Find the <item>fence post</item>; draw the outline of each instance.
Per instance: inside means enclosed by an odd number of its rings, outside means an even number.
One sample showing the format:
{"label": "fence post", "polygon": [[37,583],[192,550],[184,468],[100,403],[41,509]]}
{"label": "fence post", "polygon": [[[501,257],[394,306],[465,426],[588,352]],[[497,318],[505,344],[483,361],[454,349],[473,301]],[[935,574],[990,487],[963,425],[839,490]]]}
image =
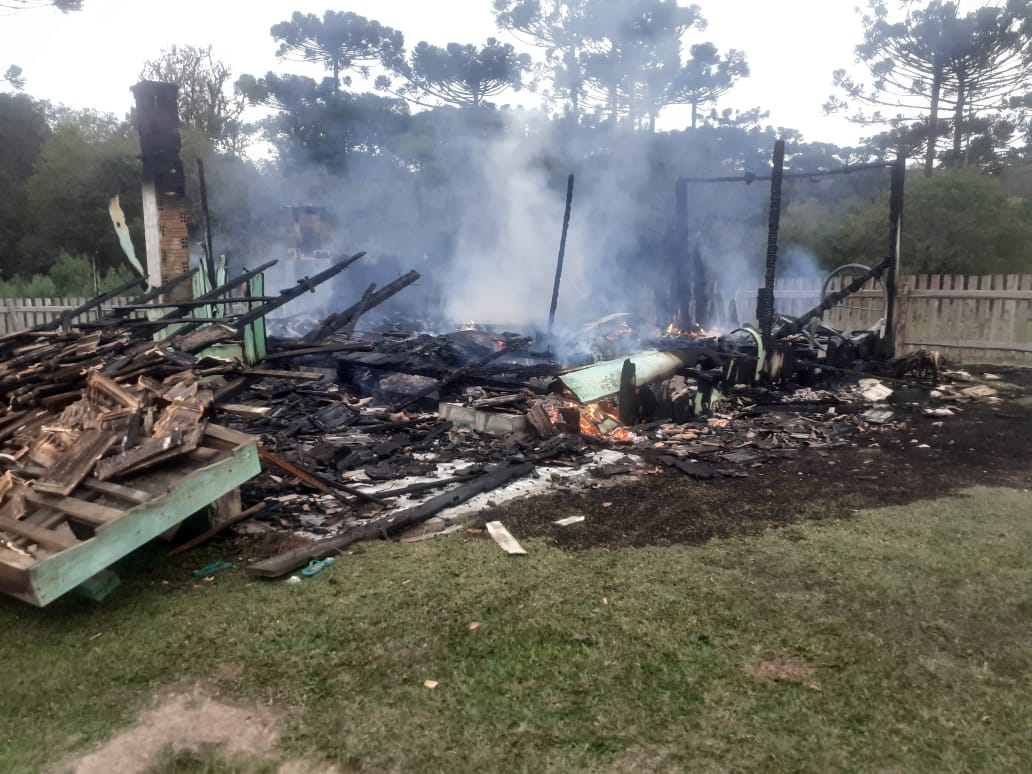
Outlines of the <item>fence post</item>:
{"label": "fence post", "polygon": [[896,301],[896,313],[892,319],[893,330],[885,332],[886,338],[891,338],[893,345],[893,352],[897,358],[905,353],[905,344],[907,337],[907,328],[909,316],[910,291],[914,277],[898,277]]}

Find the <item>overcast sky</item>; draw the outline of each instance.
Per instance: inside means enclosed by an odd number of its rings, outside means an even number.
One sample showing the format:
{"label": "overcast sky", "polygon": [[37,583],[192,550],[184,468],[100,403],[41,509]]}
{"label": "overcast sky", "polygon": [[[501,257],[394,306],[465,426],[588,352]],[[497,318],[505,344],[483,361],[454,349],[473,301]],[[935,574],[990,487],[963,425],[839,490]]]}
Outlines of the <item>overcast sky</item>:
{"label": "overcast sky", "polygon": [[[213,45],[215,53],[230,64],[236,73],[262,74],[269,70],[319,75],[302,64],[277,61],[269,27],[298,11],[320,14],[329,7],[356,12],[402,30],[409,48],[422,39],[438,44],[450,42],[480,42],[492,35],[515,42],[509,34],[499,32],[494,26],[490,0],[352,0],[331,6],[323,2],[234,2],[227,0],[84,0],[84,11],[66,15],[47,8],[0,14],[1,72],[9,64],[20,64],[27,80],[26,93],[78,108],[90,107],[124,116],[133,104],[129,87],[136,82],[143,62],[171,44]],[[823,116],[822,105],[831,91],[832,70],[852,65],[852,50],[862,32],[855,10],[858,0],[699,0],[710,27],[703,33],[691,32],[687,42],[711,40],[722,49],[735,48],[746,51],[753,75],[727,94],[719,106],[746,109],[758,106],[770,111],[770,123],[802,130],[807,140],[852,144],[869,132],[840,119]],[[660,128],[682,128],[686,117],[671,110],[664,114]],[[534,97],[518,92],[507,102],[534,105]]]}

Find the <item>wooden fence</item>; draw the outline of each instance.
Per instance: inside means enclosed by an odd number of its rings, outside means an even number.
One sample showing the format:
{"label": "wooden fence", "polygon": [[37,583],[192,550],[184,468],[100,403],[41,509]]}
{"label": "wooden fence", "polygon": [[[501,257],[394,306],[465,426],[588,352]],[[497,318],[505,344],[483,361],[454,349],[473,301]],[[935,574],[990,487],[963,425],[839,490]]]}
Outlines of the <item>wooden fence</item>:
{"label": "wooden fence", "polygon": [[897,347],[906,352],[921,348],[939,350],[951,361],[973,363],[1014,363],[1032,366],[1032,275],[1008,275],[962,276],[918,275],[907,277],[898,308],[900,326],[897,332]]}
{"label": "wooden fence", "polygon": [[[947,359],[961,363],[1006,363],[1032,366],[1032,275],[981,276],[913,275],[902,277],[897,308],[896,348],[898,355],[924,348],[940,351]],[[842,330],[856,330],[870,327],[884,314],[881,287],[868,286],[825,314],[824,322]],[[820,301],[823,279],[785,279],[778,282],[774,293],[777,313],[797,316],[814,307]],[[743,292],[735,297],[740,321],[754,321],[755,293]]]}
{"label": "wooden fence", "polygon": [[[0,298],[0,334],[21,330],[54,320],[64,312],[85,304],[90,298]],[[98,308],[81,315],[77,320],[97,319],[111,310],[113,306],[129,303],[130,299],[116,298]]]}
{"label": "wooden fence", "polygon": [[[938,350],[950,360],[963,363],[1012,363],[1032,366],[1032,275],[953,276],[925,275],[907,276],[902,279],[897,309],[896,353],[901,354],[923,348]],[[85,303],[87,298],[38,298],[34,299],[0,299],[0,334],[22,329],[53,320],[62,313]],[[885,314],[881,286],[870,285],[824,315],[825,323],[843,330],[861,330],[874,324]],[[778,282],[774,293],[778,313],[797,316],[814,307],[821,299],[822,279],[783,279]],[[742,292],[735,297],[739,322],[754,321],[755,292]],[[115,299],[97,310],[93,310],[78,319],[95,319],[128,299]]]}

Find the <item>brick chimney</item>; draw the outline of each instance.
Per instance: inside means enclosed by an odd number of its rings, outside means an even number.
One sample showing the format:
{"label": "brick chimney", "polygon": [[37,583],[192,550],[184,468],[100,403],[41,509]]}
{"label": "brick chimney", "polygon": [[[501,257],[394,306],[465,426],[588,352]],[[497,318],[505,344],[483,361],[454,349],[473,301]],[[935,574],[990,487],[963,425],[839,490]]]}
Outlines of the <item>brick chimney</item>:
{"label": "brick chimney", "polygon": [[[180,154],[180,142],[178,104],[178,87],[174,84],[149,81],[142,81],[132,88],[136,102],[143,172],[142,191],[148,278],[151,286],[157,286],[190,268],[184,169]],[[192,294],[190,283],[183,283],[169,293],[170,300],[188,300]]]}

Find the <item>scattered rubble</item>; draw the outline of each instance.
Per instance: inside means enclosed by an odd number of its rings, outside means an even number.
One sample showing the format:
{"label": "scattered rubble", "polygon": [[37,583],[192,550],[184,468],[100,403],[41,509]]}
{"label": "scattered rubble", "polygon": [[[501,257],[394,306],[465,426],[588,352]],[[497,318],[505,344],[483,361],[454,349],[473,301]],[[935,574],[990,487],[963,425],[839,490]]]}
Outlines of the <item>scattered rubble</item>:
{"label": "scattered rubble", "polygon": [[[352,308],[307,325],[295,338],[260,340],[253,326],[267,313],[361,258],[359,253],[275,298],[252,294],[253,270],[183,303],[159,304],[154,290],[98,320],[75,322],[75,314],[52,326],[3,336],[0,385],[0,589],[41,605],[100,574],[110,562],[243,484],[243,503],[233,502],[212,529],[176,550],[184,551],[230,529],[246,534],[286,530],[311,539],[312,543],[246,567],[251,575],[280,578],[331,556],[359,540],[395,536],[421,539],[456,529],[455,520],[475,509],[553,487],[580,486],[673,470],[697,480],[749,477],[755,468],[808,449],[818,453],[856,443],[857,434],[896,427],[912,413],[948,419],[971,401],[997,401],[996,390],[959,371],[955,388],[936,353],[916,353],[894,362],[865,359],[875,332],[843,334],[818,323],[802,326],[786,317],[774,320],[770,341],[748,326],[721,335],[693,330],[634,331],[622,318],[619,336],[605,335],[604,346],[578,350],[580,362],[561,362],[547,337],[472,328],[439,335],[387,326],[379,333],[357,329],[358,316],[414,281],[407,275],[378,294],[370,290]],[[509,552],[523,552],[516,539],[497,524],[488,531]],[[67,564],[60,584],[44,583],[57,563]]]}

